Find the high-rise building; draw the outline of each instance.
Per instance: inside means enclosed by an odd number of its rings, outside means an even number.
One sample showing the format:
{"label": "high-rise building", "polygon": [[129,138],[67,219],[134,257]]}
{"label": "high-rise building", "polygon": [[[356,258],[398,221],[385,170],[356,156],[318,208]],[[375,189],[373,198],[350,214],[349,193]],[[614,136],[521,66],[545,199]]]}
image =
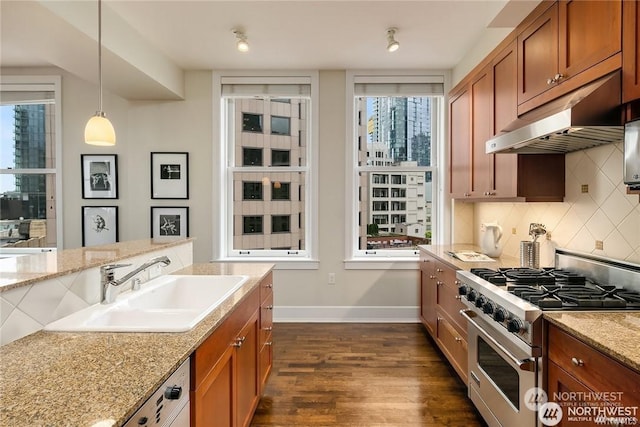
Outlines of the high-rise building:
{"label": "high-rise building", "polygon": [[304,194],[305,178],[304,173],[291,171],[263,172],[252,172],[250,167],[284,167],[305,165],[307,145],[307,101],[303,99],[279,99],[242,98],[234,100],[235,134],[235,165],[244,169],[233,173],[233,229],[234,249],[247,250],[292,250],[305,249],[305,207]]}

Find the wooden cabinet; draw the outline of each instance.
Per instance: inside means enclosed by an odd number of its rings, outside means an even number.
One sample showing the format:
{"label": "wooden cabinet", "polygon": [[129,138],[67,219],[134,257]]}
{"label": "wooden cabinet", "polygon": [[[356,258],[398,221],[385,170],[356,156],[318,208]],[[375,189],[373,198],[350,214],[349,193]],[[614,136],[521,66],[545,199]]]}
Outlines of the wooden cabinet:
{"label": "wooden cabinet", "polygon": [[623,57],[622,74],[622,101],[625,103],[640,99],[640,19],[640,7],[637,0],[631,1],[623,1],[623,29],[622,52]]}
{"label": "wooden cabinet", "polygon": [[[605,403],[596,399],[595,394],[584,393],[606,393],[604,400],[610,403],[612,407],[635,408],[640,407],[640,373],[633,370],[623,365],[552,324],[547,324],[547,391],[549,399],[561,405],[565,414],[560,425],[594,425],[594,421],[586,420],[581,424],[575,420],[568,421],[568,407],[601,407]],[[638,418],[638,413],[632,415]],[[570,392],[583,392],[573,394]]]}
{"label": "wooden cabinet", "polygon": [[259,363],[260,385],[260,392],[262,393],[272,369],[273,357],[273,337],[272,333],[273,329],[273,273],[269,273],[267,277],[261,281],[260,286],[260,338],[259,342],[260,354]]}
{"label": "wooden cabinet", "polygon": [[450,139],[451,147],[450,188],[451,196],[456,199],[476,200],[505,199],[524,201],[563,201],[564,195],[565,166],[563,154],[520,155],[516,154],[486,154],[486,141],[494,135],[499,134],[517,120],[516,82],[517,78],[516,44],[515,39],[502,49],[489,64],[470,78],[468,84],[461,87],[450,99]]}
{"label": "wooden cabinet", "polygon": [[456,270],[424,250],[420,250],[421,281],[420,285],[421,293],[420,317],[423,324],[438,346],[466,385],[468,372],[467,361],[467,326],[466,321],[460,314],[460,310],[465,308],[461,301],[457,291],[458,283],[455,274]]}
{"label": "wooden cabinet", "polygon": [[192,356],[191,413],[191,425],[195,427],[207,426],[234,427],[244,427],[249,425],[258,402],[260,394],[259,354],[260,342],[260,288],[255,288],[214,332],[196,350]]}
{"label": "wooden cabinet", "polygon": [[622,64],[622,0],[587,1],[573,0],[561,0],[553,3],[546,2],[541,5],[544,11],[519,32],[517,39],[518,43],[518,114],[523,114],[553,99],[565,94],[620,68]]}

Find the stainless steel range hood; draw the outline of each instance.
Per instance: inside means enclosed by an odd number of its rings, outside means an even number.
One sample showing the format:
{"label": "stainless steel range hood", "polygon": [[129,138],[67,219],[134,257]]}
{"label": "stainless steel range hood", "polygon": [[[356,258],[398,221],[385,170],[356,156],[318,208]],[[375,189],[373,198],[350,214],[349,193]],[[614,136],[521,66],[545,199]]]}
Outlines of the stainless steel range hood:
{"label": "stainless steel range hood", "polygon": [[486,153],[516,153],[529,154],[552,153],[565,153],[584,149],[608,143],[622,141],[624,133],[623,120],[621,109],[621,95],[620,72],[615,72],[575,91],[521,116],[517,121],[508,126],[509,132],[495,137],[486,142]]}

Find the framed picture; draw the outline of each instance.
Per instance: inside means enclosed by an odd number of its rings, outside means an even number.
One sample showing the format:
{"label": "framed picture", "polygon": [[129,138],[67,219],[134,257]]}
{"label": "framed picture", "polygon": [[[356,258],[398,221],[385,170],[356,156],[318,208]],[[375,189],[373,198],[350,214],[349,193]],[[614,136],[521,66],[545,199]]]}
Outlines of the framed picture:
{"label": "framed picture", "polygon": [[188,207],[151,207],[151,237],[155,239],[176,239],[189,237],[188,220]]}
{"label": "framed picture", "polygon": [[83,154],[81,157],[82,183],[82,199],[118,199],[117,163],[117,155],[89,155]]}
{"label": "framed picture", "polygon": [[93,246],[114,243],[118,242],[118,206],[83,206],[82,209],[82,246]]}
{"label": "framed picture", "polygon": [[189,199],[188,172],[188,153],[184,152],[151,152],[151,199]]}

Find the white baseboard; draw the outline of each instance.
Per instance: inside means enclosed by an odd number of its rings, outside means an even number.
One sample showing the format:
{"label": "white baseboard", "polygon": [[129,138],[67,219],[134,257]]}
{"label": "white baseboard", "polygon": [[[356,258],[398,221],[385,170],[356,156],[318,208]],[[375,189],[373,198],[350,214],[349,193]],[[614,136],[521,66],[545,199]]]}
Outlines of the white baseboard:
{"label": "white baseboard", "polygon": [[276,306],[274,309],[274,322],[298,322],[319,323],[323,322],[334,323],[419,323],[419,307],[415,306],[313,306]]}

